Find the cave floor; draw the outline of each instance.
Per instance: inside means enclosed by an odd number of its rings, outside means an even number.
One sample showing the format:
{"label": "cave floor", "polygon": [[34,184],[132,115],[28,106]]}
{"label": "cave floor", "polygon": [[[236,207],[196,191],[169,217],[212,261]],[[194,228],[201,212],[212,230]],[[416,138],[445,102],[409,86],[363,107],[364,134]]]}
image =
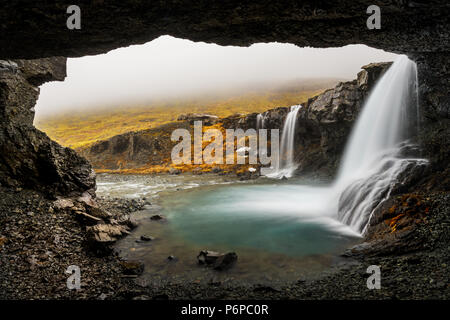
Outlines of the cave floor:
{"label": "cave floor", "polygon": [[[369,255],[350,257],[324,272],[316,279],[302,279],[282,287],[266,285],[232,286],[219,282],[204,284],[192,282],[169,284],[157,288],[147,285],[136,278],[125,276],[120,266],[119,256],[114,255],[96,256],[87,249],[84,227],[69,213],[52,209],[52,201],[47,199],[40,193],[33,191],[0,187],[0,299],[267,299],[446,299],[450,298],[449,272],[450,255],[448,250],[449,234],[448,208],[449,196],[445,193],[433,193],[427,194],[435,203],[426,223],[422,223],[415,228],[414,234],[420,235],[424,245],[409,252],[396,252],[394,248],[389,255],[373,253]],[[68,290],[66,283],[69,276],[66,272],[69,265],[81,265],[81,290]],[[381,290],[369,290],[366,285],[369,275],[366,271],[369,265],[379,265],[381,270]]]}

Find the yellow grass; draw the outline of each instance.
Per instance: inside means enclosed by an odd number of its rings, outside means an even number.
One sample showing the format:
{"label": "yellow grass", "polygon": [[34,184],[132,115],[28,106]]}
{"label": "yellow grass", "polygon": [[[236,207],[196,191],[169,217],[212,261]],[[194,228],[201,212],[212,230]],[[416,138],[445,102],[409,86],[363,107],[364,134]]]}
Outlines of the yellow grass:
{"label": "yellow grass", "polygon": [[287,90],[267,90],[263,92],[253,92],[242,94],[236,94],[225,98],[193,99],[185,99],[177,101],[162,101],[143,106],[121,106],[113,108],[98,108],[94,111],[80,111],[35,120],[35,126],[48,134],[50,138],[65,146],[73,148],[85,147],[97,141],[104,140],[116,135],[132,131],[136,131],[154,128],[177,119],[180,114],[187,113],[206,113],[224,117],[237,113],[243,113],[262,112],[275,107],[292,105],[302,103],[326,89],[329,85],[329,81],[320,85],[316,85],[314,89],[294,88]]}

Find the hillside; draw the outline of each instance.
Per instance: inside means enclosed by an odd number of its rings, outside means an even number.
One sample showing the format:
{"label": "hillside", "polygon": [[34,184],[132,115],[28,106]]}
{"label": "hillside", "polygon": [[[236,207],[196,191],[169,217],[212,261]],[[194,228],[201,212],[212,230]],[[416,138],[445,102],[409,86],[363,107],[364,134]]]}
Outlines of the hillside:
{"label": "hillside", "polygon": [[44,118],[37,116],[34,123],[37,128],[45,132],[54,140],[64,146],[75,148],[84,147],[105,139],[128,132],[155,128],[173,121],[182,113],[204,113],[213,114],[223,118],[236,113],[246,114],[256,112],[262,112],[280,106],[287,106],[305,102],[309,98],[314,96],[337,83],[338,79],[326,79],[316,80],[300,80],[268,88],[250,89],[245,92],[239,92],[211,94],[207,97],[200,97],[185,99],[155,101],[145,105],[99,107],[81,110],[64,114],[59,114]]}

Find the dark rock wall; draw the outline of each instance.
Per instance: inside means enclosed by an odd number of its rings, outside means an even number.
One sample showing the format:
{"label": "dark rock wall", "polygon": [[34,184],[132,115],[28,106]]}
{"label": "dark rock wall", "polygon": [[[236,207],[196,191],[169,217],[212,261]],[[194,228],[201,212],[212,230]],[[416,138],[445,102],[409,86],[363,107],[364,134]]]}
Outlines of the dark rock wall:
{"label": "dark rock wall", "polygon": [[[141,1],[129,0],[80,0],[75,2],[81,9],[81,30],[70,30],[66,29],[66,9],[74,1],[39,1],[12,0],[2,3],[0,14],[0,35],[0,58],[36,58],[54,56],[79,56],[102,53],[118,47],[147,42],[166,34],[195,41],[213,42],[222,45],[249,45],[256,42],[289,42],[300,46],[329,47],[343,46],[348,44],[361,43],[391,51],[406,53],[419,52],[440,52],[449,50],[448,28],[450,16],[450,6],[446,0],[304,0],[269,1],[265,0],[230,0],[226,1],[192,0]],[[381,8],[381,30],[370,30],[366,27],[367,7],[374,4]]]}
{"label": "dark rock wall", "polygon": [[77,152],[88,159],[96,169],[132,169],[148,167],[150,165],[164,165],[170,163],[171,152],[173,147],[177,142],[171,141],[171,135],[173,130],[180,128],[184,128],[192,131],[189,121],[179,121],[161,126],[157,128],[122,134],[113,137],[96,143],[91,146],[77,149]]}
{"label": "dark rock wall", "polygon": [[433,53],[412,54],[411,58],[416,61],[418,70],[420,111],[421,117],[419,140],[423,152],[423,156],[430,160],[430,167],[426,178],[421,187],[430,190],[450,190],[450,170],[449,166],[450,150],[450,52],[440,53],[435,52]]}
{"label": "dark rock wall", "polygon": [[44,133],[33,127],[34,107],[39,95],[39,85],[47,81],[63,80],[66,75],[66,59],[61,57],[36,60],[0,61],[0,184],[12,187],[25,187],[42,191],[53,197],[60,195],[76,195],[88,191],[94,194],[95,190],[95,175],[88,161],[80,157],[72,150],[61,146],[52,140]]}

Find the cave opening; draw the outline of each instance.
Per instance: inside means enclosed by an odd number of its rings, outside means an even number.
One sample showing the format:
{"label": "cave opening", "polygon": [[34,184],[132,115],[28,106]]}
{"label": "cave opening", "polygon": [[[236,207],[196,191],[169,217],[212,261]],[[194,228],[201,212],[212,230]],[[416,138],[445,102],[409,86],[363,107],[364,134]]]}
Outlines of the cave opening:
{"label": "cave opening", "polygon": [[[333,298],[337,297],[441,297],[446,295],[447,272],[442,269],[449,252],[446,225],[448,206],[448,105],[448,5],[443,3],[399,2],[382,7],[383,22],[380,30],[366,30],[366,3],[340,1],[331,3],[291,2],[282,5],[264,2],[215,4],[198,2],[182,7],[177,3],[86,2],[83,8],[83,29],[73,33],[65,28],[65,9],[48,3],[25,10],[18,1],[11,1],[2,15],[1,57],[12,61],[0,60],[0,110],[2,114],[0,145],[1,221],[0,244],[3,274],[9,280],[1,283],[0,298],[39,297],[122,298],[121,267],[126,276],[136,276],[144,270],[142,263],[92,259],[81,247],[85,240],[97,254],[111,245],[124,249],[121,256],[142,257],[146,246],[155,246],[155,257],[145,265],[151,272],[154,259],[158,261],[156,267],[170,268],[175,276],[187,260],[191,269],[197,252],[182,250],[176,245],[186,242],[207,244],[209,249],[229,250],[236,247],[239,260],[230,273],[214,273],[227,265],[213,263],[205,272],[195,267],[188,282],[176,283],[160,292],[139,279],[139,298],[160,297],[205,297],[205,291],[218,298],[255,297]],[[364,245],[352,247],[346,254],[365,263],[377,264],[380,256],[393,279],[404,279],[400,282],[384,282],[382,291],[368,291],[360,276],[365,273],[365,265],[355,266],[319,281],[303,282],[309,276],[301,270],[318,270],[329,262],[329,244],[343,244],[344,235],[304,223],[303,236],[322,236],[333,241],[314,241],[325,245],[312,247],[294,237],[299,226],[288,219],[281,225],[268,213],[261,221],[236,219],[239,225],[218,219],[192,229],[204,209],[221,215],[211,204],[233,207],[233,195],[249,196],[244,190],[266,195],[257,205],[260,212],[281,211],[268,203],[286,199],[290,180],[280,179],[278,193],[251,187],[254,167],[235,173],[240,189],[214,189],[230,183],[227,171],[219,167],[208,168],[218,179],[198,171],[187,177],[181,168],[168,168],[165,177],[158,172],[168,159],[157,156],[169,150],[166,135],[176,128],[167,123],[157,123],[166,108],[157,115],[144,115],[139,121],[120,118],[125,113],[117,109],[116,122],[108,123],[102,118],[78,114],[79,105],[66,111],[76,119],[43,127],[46,85],[41,86],[41,100],[34,110],[39,86],[48,81],[65,79],[67,57],[81,57],[155,39],[163,34],[224,45],[248,46],[253,43],[280,41],[303,47],[339,47],[353,43],[359,43],[408,56],[417,63],[423,122],[420,137],[423,154],[429,161],[427,168],[410,168],[402,177],[403,184],[379,206]],[[225,117],[229,126],[284,127],[285,118],[297,119],[295,142],[301,147],[294,159],[301,173],[321,171],[326,177],[334,174],[351,124],[353,109],[338,108],[335,115],[323,111],[345,103],[365,92],[388,65],[371,65],[359,71],[364,62],[341,84],[307,99],[306,106],[277,108],[245,109],[246,116]],[[121,66],[141,70],[143,64],[122,61],[81,79],[95,94],[75,93],[79,101],[102,91],[93,84],[109,82],[94,76],[114,69],[110,76],[117,84],[105,94],[116,100],[104,102],[107,113],[118,99],[110,93],[133,81],[118,74]],[[89,265],[83,270],[84,286],[81,295],[61,288],[61,283],[51,280],[48,274],[64,274],[66,264],[73,256]],[[252,252],[237,245],[227,246],[203,241],[229,233],[226,238],[242,242],[242,236],[275,226],[276,232],[252,239],[245,244],[266,250],[259,261]],[[222,290],[236,274],[247,276],[245,270],[253,270],[268,284],[257,289]],[[197,261],[215,260],[236,262],[236,254],[205,251],[203,245]],[[298,264],[285,256],[303,250],[326,253]],[[139,229],[123,239],[136,225],[129,216],[146,219],[155,223],[151,229]],[[189,128],[192,118],[182,111],[167,117]],[[291,276],[289,290],[278,290],[275,277],[281,274]],[[140,173],[152,173],[146,181],[132,169],[148,162],[155,158],[154,171],[144,167]],[[151,198],[156,187],[180,196]],[[64,100],[76,101],[70,94],[60,91],[58,104],[64,109]],[[64,145],[77,149],[64,148],[33,127],[34,112],[36,126]],[[214,127],[216,119],[207,112],[199,117]],[[356,185],[345,194],[358,193],[365,197],[367,190]],[[92,120],[85,132],[75,131],[80,122]],[[170,232],[179,233],[172,247],[162,244],[171,237]],[[156,271],[155,283],[165,283],[167,274]],[[70,59],[67,67],[69,83],[75,61]],[[96,125],[107,127],[110,135],[101,136]],[[17,253],[24,248],[30,256],[17,260]],[[195,76],[177,86],[191,88]],[[168,72],[154,72],[160,77],[178,78]],[[162,212],[158,201],[174,210]],[[207,279],[208,284],[196,286],[198,278]],[[254,232],[244,232],[243,227],[254,228]],[[333,69],[322,63],[318,69]],[[59,136],[49,130],[59,127]],[[293,65],[283,72],[297,71]],[[92,165],[97,171],[97,187]],[[146,134],[133,134],[143,128]],[[326,202],[319,195],[315,202]],[[268,263],[255,267],[262,259]],[[334,61],[335,66],[345,65],[340,61]],[[87,66],[88,71],[95,71],[95,66]],[[126,173],[130,175],[108,173],[114,171]],[[130,289],[125,296],[136,295]],[[344,199],[343,206],[353,205]],[[235,79],[246,79],[241,73]],[[270,257],[274,251],[282,254]],[[344,121],[334,122],[340,116]]]}
{"label": "cave opening", "polygon": [[[176,270],[168,271],[164,258],[169,252],[182,261],[189,261],[189,253],[208,245],[222,252],[236,248],[245,255],[241,262],[244,267],[256,258],[265,261],[254,270],[241,269],[242,279],[251,283],[265,282],[259,275],[268,274],[276,281],[293,281],[286,275],[278,279],[280,261],[306,273],[306,264],[315,265],[308,271],[317,272],[329,264],[329,254],[359,240],[359,233],[327,218],[322,221],[309,220],[293,222],[289,215],[274,219],[250,217],[234,207],[231,211],[217,194],[233,198],[247,189],[221,189],[224,184],[241,182],[253,184],[260,168],[247,165],[230,168],[214,163],[209,166],[175,166],[170,161],[170,133],[177,128],[191,128],[193,123],[200,120],[208,127],[219,131],[224,128],[264,129],[269,128],[292,132],[292,162],[300,164],[301,174],[318,171],[325,176],[333,176],[352,126],[370,90],[397,55],[361,45],[327,49],[301,48],[291,44],[269,43],[256,44],[249,47],[224,47],[213,44],[199,43],[165,36],[143,45],[121,48],[102,55],[68,59],[66,81],[44,84],[41,88],[41,96],[36,107],[35,125],[64,146],[72,148],[90,161],[97,173],[97,199],[134,199],[145,203],[140,214],[145,217],[162,212],[170,221],[169,227],[143,222],[138,231],[119,243],[117,247],[123,257],[134,258],[135,242],[140,243],[139,233],[151,233],[154,238],[166,237],[150,256],[161,263],[148,263],[148,273],[170,279],[200,276],[197,269],[184,262],[178,262]],[[307,188],[300,187],[299,194],[305,197],[302,201],[314,203],[320,197],[320,204],[331,191],[325,188],[321,196]],[[222,203],[223,213],[209,217],[204,211],[213,203]],[[277,203],[273,197],[282,198],[290,195],[289,189],[279,194],[269,188],[271,204],[266,201],[266,208]],[[301,185],[306,182],[282,171],[276,176]],[[182,210],[190,205],[195,208],[193,217]],[[285,127],[289,117],[297,124],[291,129]],[[234,219],[241,219],[240,228],[232,228]],[[224,219],[230,212],[238,213],[232,220]],[[316,119],[307,116],[303,110],[310,110]],[[292,106],[305,105],[297,109],[292,114]],[[328,117],[326,122],[316,121],[321,117]],[[315,212],[314,204],[305,211]],[[143,255],[147,247],[143,244],[140,249]],[[286,212],[297,211],[288,205]],[[178,245],[180,236],[186,245]],[[251,189],[246,195],[256,196]],[[305,258],[316,254],[318,258],[311,259]],[[258,183],[264,188],[265,180]],[[312,182],[320,187],[321,181]]]}

